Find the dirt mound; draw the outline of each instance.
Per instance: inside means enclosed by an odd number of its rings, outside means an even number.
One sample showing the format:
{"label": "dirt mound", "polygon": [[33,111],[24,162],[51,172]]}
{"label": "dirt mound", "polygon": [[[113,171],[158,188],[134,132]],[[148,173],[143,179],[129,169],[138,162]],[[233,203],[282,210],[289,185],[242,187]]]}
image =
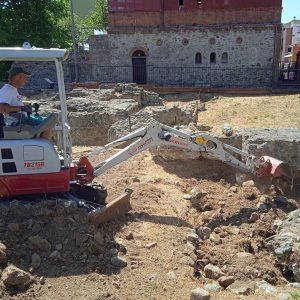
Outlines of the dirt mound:
{"label": "dirt mound", "polygon": [[[112,221],[97,228],[90,226],[85,210],[76,207],[75,203],[64,199],[50,200],[42,200],[34,205],[24,201],[14,201],[2,204],[0,210],[1,230],[1,240],[5,246],[6,262],[1,266],[4,271],[7,263],[30,273],[33,278],[22,292],[15,287],[5,285],[2,277],[1,288],[1,298],[6,299],[147,299],[184,299],[189,298],[191,291],[200,286],[211,292],[211,299],[238,299],[235,284],[244,288],[250,299],[274,299],[274,294],[261,296],[258,286],[260,280],[278,289],[278,294],[287,281],[281,268],[266,243],[266,239],[277,231],[278,220],[284,219],[287,213],[297,206],[295,202],[287,198],[277,198],[278,191],[270,183],[264,185],[264,191],[260,187],[259,182],[247,181],[242,185],[236,185],[234,170],[220,163],[206,160],[180,161],[166,161],[158,157],[154,157],[147,151],[108,171],[101,179],[109,189],[109,199],[119,194],[127,187],[133,188],[132,202],[133,210],[123,218]],[[104,159],[102,153],[96,160]]]}
{"label": "dirt mound", "polygon": [[[118,250],[118,246],[114,239],[114,234],[120,229],[118,224],[112,224],[108,227],[104,225],[100,228],[96,228],[89,223],[87,211],[82,208],[78,208],[77,203],[65,199],[47,200],[41,200],[37,203],[30,201],[14,201],[3,203],[0,208],[0,222],[1,241],[6,247],[5,251],[7,258],[2,265],[4,269],[7,262],[22,269],[30,272],[35,275],[35,282],[40,282],[40,277],[53,277],[79,275],[101,269],[102,274],[110,274],[117,271],[122,266],[122,260],[119,261],[117,256]],[[18,285],[6,286],[8,293],[13,293],[18,291]]]}

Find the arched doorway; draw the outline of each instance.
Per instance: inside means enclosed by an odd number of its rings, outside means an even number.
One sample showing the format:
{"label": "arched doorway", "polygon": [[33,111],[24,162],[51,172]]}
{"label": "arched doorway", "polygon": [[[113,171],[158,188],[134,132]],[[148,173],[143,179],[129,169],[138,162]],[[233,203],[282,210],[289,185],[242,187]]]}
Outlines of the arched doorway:
{"label": "arched doorway", "polygon": [[147,82],[146,60],[146,54],[141,50],[136,50],[132,55],[132,60],[133,82],[137,83],[138,84],[146,84]]}
{"label": "arched doorway", "polygon": [[296,74],[296,80],[300,82],[300,51],[299,51],[296,57],[296,65],[295,63],[296,72],[297,76]]}

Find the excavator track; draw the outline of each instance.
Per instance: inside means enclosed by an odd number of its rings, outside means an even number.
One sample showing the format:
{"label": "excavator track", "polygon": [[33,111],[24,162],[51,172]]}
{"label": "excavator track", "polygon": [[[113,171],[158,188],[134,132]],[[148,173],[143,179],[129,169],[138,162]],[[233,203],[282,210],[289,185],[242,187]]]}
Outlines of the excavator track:
{"label": "excavator track", "polygon": [[85,185],[82,185],[77,183],[71,185],[70,194],[77,198],[82,199],[88,202],[89,203],[93,203],[97,206],[101,205],[105,205],[105,201],[107,196],[107,188],[102,185],[97,183],[93,183]]}
{"label": "excavator track", "polygon": [[89,214],[90,220],[91,223],[96,226],[103,223],[117,218],[123,215],[132,209],[130,202],[130,197],[133,191],[130,189],[126,189],[124,193],[119,196],[108,203],[105,202],[107,195],[107,189],[103,185],[96,183],[92,183],[87,185],[73,184],[67,196],[78,203],[78,205],[83,207],[87,209]]}

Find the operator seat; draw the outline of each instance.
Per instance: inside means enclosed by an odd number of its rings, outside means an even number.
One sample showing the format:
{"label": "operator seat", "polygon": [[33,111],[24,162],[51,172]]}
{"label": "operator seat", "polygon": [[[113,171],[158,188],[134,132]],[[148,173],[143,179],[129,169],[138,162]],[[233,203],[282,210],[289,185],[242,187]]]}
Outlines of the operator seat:
{"label": "operator seat", "polygon": [[57,121],[57,119],[56,114],[52,113],[40,124],[35,126],[33,125],[23,124],[12,126],[7,126],[3,127],[3,131],[4,139],[29,139],[38,137],[39,135],[40,134],[46,130],[51,129],[56,125]]}

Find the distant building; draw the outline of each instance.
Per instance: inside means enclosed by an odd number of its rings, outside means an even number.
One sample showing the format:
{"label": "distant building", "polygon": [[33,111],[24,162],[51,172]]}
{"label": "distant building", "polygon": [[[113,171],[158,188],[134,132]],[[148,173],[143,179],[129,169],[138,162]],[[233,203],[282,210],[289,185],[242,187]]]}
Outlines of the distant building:
{"label": "distant building", "polygon": [[300,20],[295,19],[288,23],[284,24],[283,23],[282,40],[282,44],[281,65],[281,79],[285,80],[294,81],[300,81]]}
{"label": "distant building", "polygon": [[300,20],[295,19],[289,23],[283,24],[283,47],[282,56],[281,60],[287,62],[296,62],[297,60],[297,55],[299,54],[300,50]]}
{"label": "distant building", "polygon": [[233,86],[271,86],[278,77],[278,68],[280,59],[281,37],[281,14],[282,0],[250,0],[246,1],[236,0],[150,0],[108,0],[108,34],[104,36],[94,36],[89,40],[90,50],[84,57],[85,66],[81,65],[81,74],[89,74],[89,79],[105,82],[118,81],[165,85],[208,86],[224,87]]}

